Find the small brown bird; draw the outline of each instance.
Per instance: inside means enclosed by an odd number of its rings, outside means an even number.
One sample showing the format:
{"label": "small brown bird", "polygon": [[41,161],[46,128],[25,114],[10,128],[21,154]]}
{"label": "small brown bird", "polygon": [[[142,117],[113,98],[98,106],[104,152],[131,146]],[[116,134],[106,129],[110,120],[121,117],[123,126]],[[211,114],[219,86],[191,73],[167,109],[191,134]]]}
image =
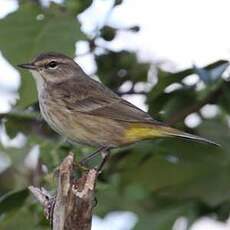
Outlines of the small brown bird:
{"label": "small brown bird", "polygon": [[71,141],[79,143],[98,147],[98,151],[105,151],[111,148],[127,145],[141,140],[162,137],[171,137],[176,136],[214,144],[215,143],[204,138],[192,135],[167,126],[156,121],[148,114],[117,95],[105,86],[86,75],[77,63],[72,59],[62,54],[50,52],[51,53],[43,53],[34,58],[31,63],[18,65],[31,71],[36,82],[41,113],[49,125],[57,132]]}

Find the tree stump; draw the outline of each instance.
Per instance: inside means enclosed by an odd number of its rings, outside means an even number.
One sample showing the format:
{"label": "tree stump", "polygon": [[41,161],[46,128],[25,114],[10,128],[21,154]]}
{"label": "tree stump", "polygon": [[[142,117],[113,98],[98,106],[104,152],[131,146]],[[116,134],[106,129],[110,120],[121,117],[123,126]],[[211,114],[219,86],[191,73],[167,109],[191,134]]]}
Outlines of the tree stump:
{"label": "tree stump", "polygon": [[43,188],[38,188],[31,186],[29,188],[30,190],[43,207],[46,215],[46,218],[50,220],[51,224],[53,230],[90,230],[91,228],[92,219],[95,196],[95,188],[98,171],[95,169],[90,169],[89,171],[85,171],[80,178],[74,178],[74,156],[71,152],[63,161],[59,166],[58,175],[56,196],[54,197],[51,196],[48,191]]}

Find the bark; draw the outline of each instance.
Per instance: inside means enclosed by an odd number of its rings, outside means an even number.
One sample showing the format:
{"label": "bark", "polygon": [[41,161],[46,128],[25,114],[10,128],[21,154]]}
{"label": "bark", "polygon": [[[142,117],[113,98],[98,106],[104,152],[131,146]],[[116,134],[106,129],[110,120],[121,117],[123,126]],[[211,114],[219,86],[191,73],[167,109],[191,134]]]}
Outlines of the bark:
{"label": "bark", "polygon": [[38,188],[31,186],[29,188],[30,190],[40,203],[43,207],[45,212],[46,218],[50,220],[51,224],[53,230],[90,230],[91,228],[92,217],[95,197],[95,187],[97,175],[98,174],[97,170],[93,169],[84,172],[80,178],[74,178],[74,172],[76,169],[74,166],[74,157],[71,152],[63,161],[59,166],[57,183],[57,187],[56,196],[54,197],[51,196],[48,191],[43,188]]}

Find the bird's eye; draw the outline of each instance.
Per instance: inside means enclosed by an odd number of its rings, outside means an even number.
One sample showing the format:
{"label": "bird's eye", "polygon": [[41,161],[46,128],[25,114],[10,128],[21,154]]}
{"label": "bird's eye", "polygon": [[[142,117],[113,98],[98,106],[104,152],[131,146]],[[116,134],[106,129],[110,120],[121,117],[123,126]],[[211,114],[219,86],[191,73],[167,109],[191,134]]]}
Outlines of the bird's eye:
{"label": "bird's eye", "polygon": [[52,61],[47,64],[47,68],[53,69],[57,67],[57,62],[53,61]]}

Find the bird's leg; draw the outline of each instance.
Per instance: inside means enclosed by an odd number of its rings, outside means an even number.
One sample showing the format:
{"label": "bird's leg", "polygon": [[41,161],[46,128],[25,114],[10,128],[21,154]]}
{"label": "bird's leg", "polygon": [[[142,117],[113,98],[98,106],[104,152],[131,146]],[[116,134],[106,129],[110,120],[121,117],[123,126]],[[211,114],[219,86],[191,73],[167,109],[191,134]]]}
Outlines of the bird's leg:
{"label": "bird's leg", "polygon": [[100,147],[94,152],[90,154],[86,157],[84,158],[80,161],[80,165],[83,165],[88,161],[94,158],[95,158],[96,155],[102,151],[107,149],[107,147],[103,146],[101,147]]}
{"label": "bird's leg", "polygon": [[102,160],[100,164],[97,168],[98,174],[100,174],[105,164],[108,160],[110,155],[110,149],[108,148],[106,148],[101,151]]}

